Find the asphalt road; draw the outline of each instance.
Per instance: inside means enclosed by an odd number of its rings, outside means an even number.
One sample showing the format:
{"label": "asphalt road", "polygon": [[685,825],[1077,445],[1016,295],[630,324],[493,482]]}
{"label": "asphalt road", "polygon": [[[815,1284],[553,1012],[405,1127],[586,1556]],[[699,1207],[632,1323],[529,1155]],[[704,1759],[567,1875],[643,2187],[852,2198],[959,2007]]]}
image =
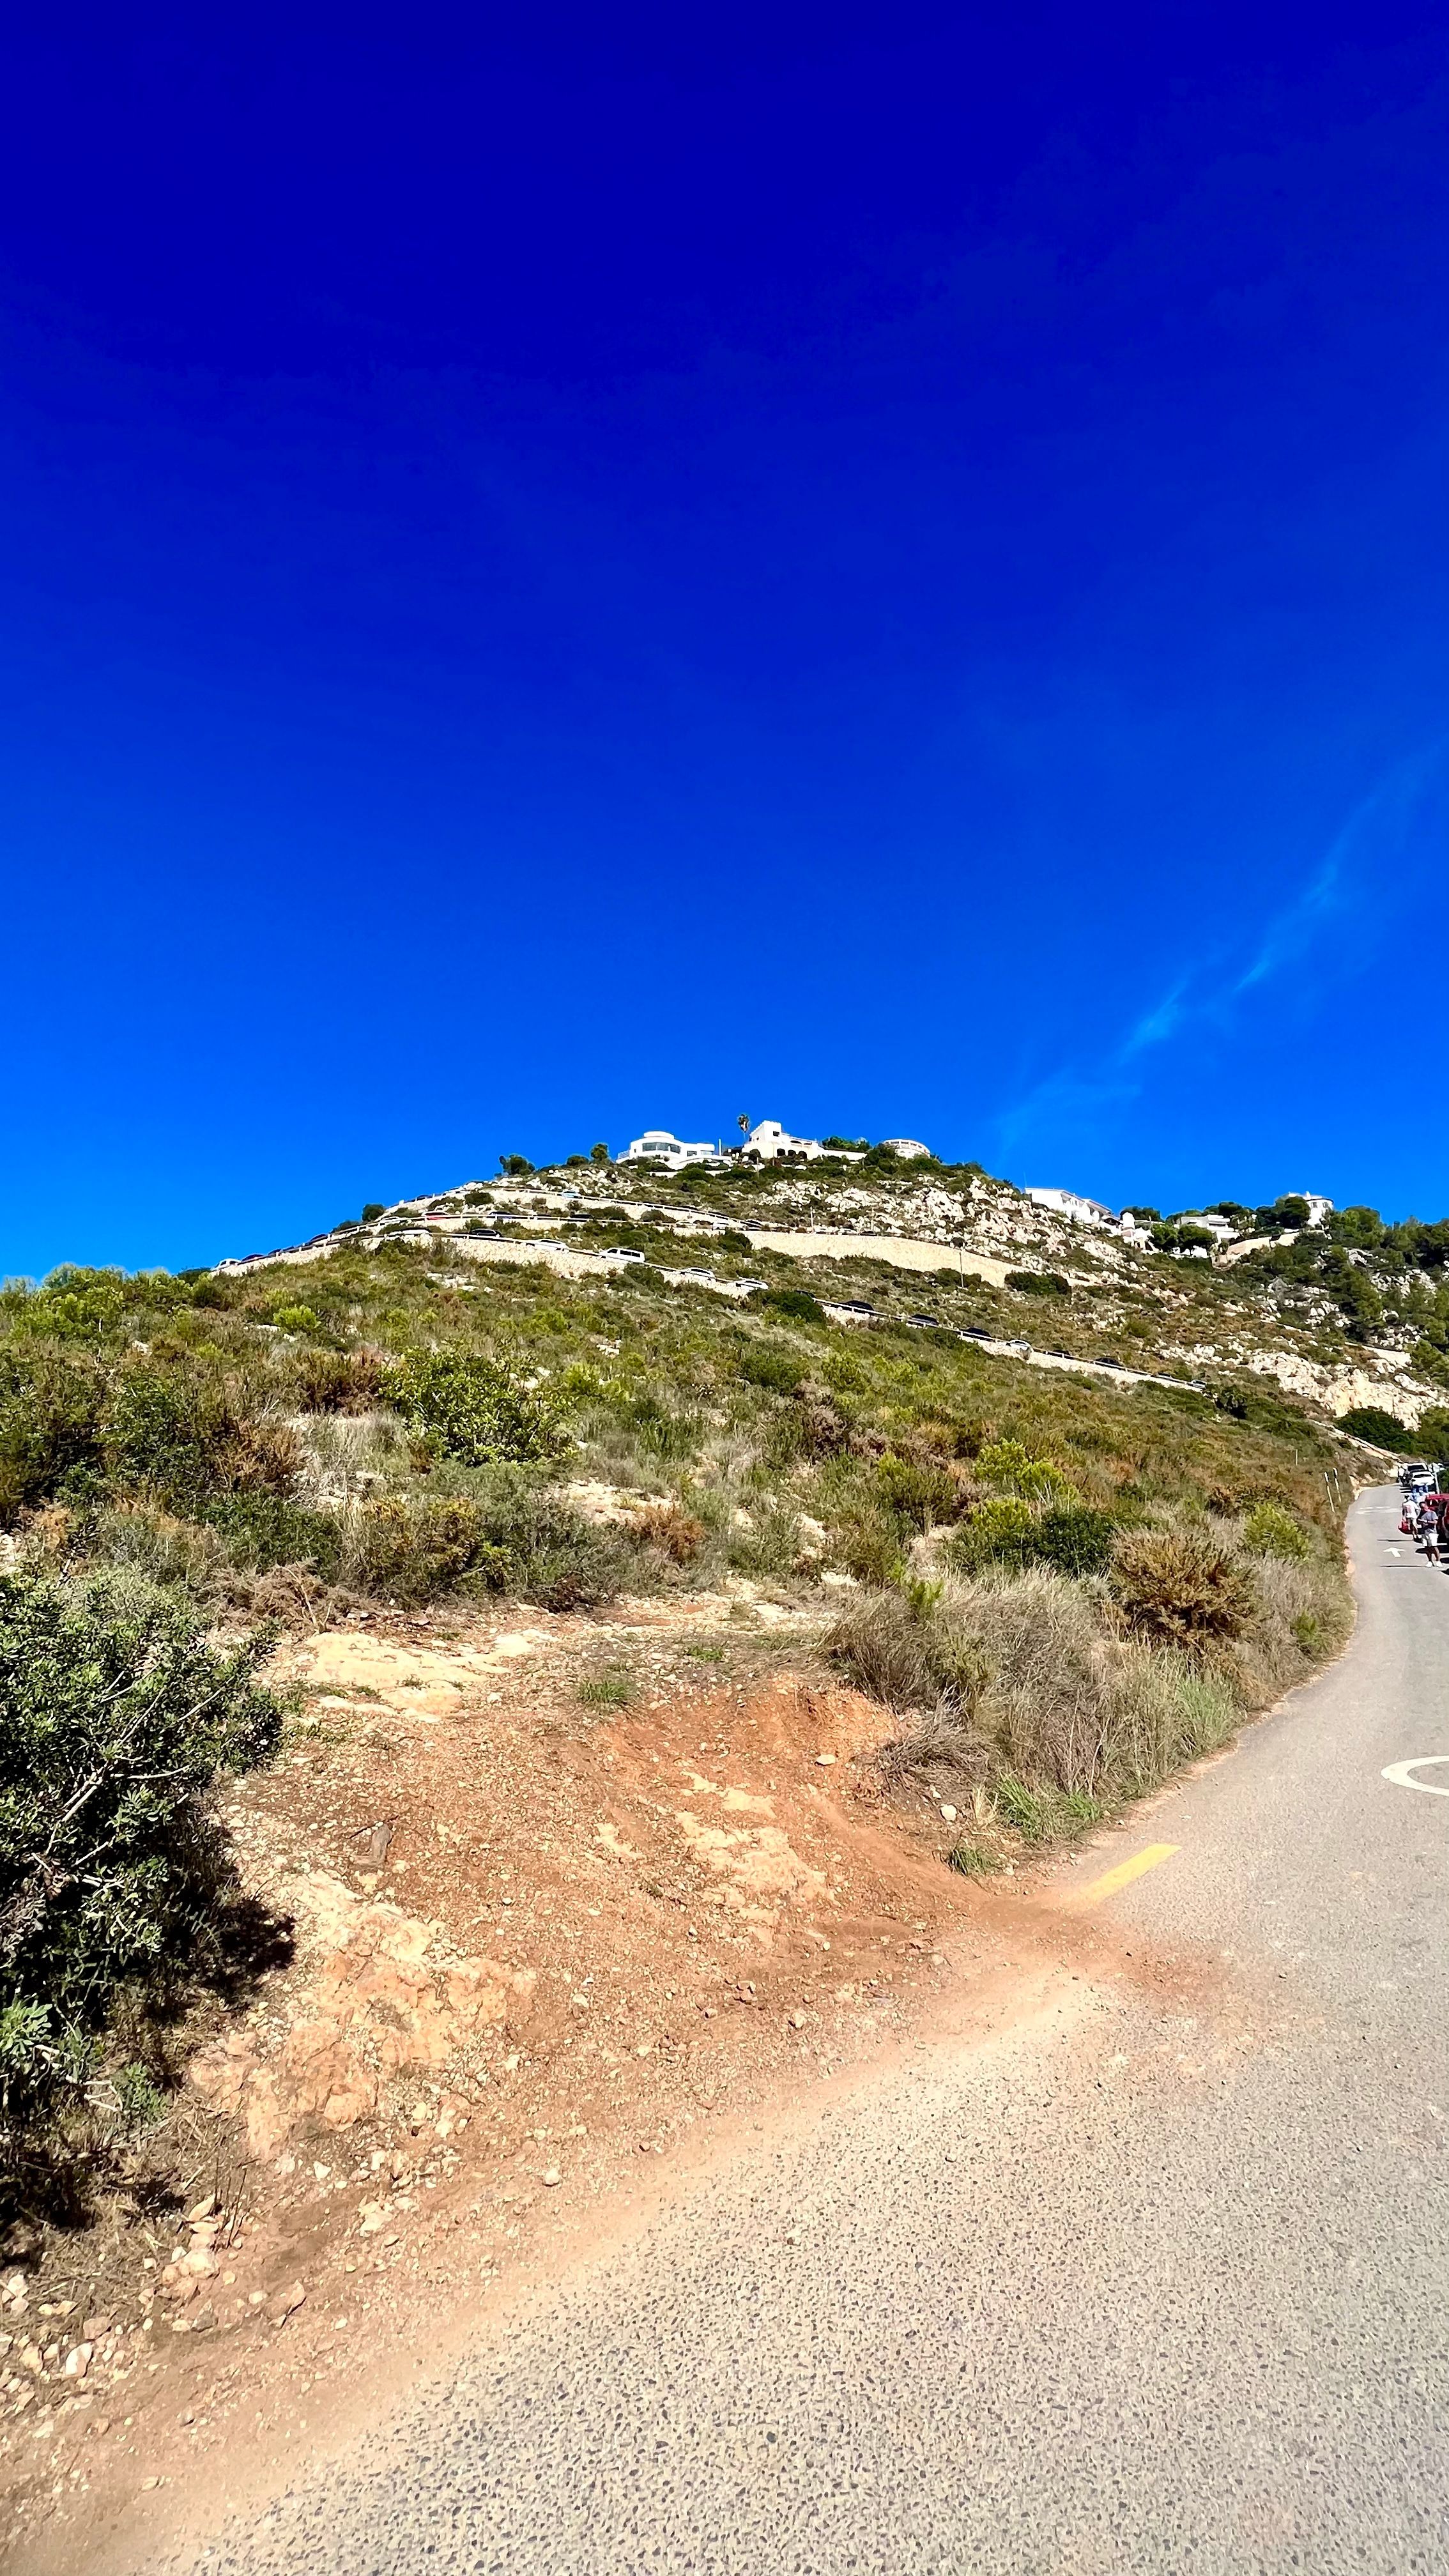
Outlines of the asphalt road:
{"label": "asphalt road", "polygon": [[632,2247],[468,2362],[409,2415],[196,2562],[228,2576],[448,2576],[453,2569],[521,2576],[832,2576],[847,2570],[1086,2576],[1086,2571],[1443,2571],[1449,2567],[1449,1924],[1449,1800],[1383,1779],[1385,1765],[1449,1752],[1449,1583],[1399,1538],[1392,1495],[1361,1497],[1351,1523],[1362,1614],[1347,1657],[1078,1872],[1076,1883],[1163,1842],[1171,1855],[1089,1908],[1106,1941],[1099,1973],[1061,1971],[1036,2013],[983,2046],[924,2045],[913,2064],[866,2087],[807,2136],[703,2191]]}

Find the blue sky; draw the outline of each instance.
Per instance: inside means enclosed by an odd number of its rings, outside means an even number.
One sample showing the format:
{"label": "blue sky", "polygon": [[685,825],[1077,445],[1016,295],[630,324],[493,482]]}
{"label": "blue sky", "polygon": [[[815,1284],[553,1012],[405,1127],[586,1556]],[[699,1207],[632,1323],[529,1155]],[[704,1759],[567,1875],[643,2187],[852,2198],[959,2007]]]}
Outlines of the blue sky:
{"label": "blue sky", "polygon": [[1449,1131],[1411,1062],[1440,1017],[1449,891],[1449,27],[1428,8],[941,9],[885,6],[526,14],[83,11],[14,39],[0,106],[0,824],[6,922],[0,1271],[38,1274],[62,1258],[180,1265],[293,1238],[379,1199],[664,1125],[712,1136],[745,1110],[812,1132],[909,1133],[1016,1177],[1169,1206],[1306,1186],[1428,1216],[1449,1207]]}

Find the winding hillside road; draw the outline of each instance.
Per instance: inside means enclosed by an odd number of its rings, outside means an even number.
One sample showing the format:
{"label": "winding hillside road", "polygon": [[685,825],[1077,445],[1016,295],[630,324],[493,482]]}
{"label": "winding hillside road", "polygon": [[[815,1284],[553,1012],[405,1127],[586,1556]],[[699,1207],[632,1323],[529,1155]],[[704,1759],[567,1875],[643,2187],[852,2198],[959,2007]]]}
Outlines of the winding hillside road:
{"label": "winding hillside road", "polygon": [[[1326,1676],[1056,1883],[1065,1951],[986,2042],[936,2034],[782,2147],[770,2144],[484,2347],[402,2419],[188,2563],[225,2576],[452,2576],[837,2576],[837,2570],[1103,2576],[1110,2570],[1384,2572],[1449,2568],[1449,1796],[1449,1655],[1449,1583],[1398,1537],[1396,1498],[1384,1489],[1359,1498],[1350,1521],[1361,1609],[1352,1649]],[[1430,1757],[1443,1764],[1389,1780],[1385,1768]]]}

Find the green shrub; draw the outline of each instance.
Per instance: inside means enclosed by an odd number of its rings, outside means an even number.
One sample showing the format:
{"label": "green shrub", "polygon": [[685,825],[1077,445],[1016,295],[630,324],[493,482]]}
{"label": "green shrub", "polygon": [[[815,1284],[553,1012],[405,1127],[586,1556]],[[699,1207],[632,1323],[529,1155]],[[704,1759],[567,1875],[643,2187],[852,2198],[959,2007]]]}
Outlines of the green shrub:
{"label": "green shrub", "polygon": [[1341,1432],[1392,1452],[1409,1455],[1420,1454],[1417,1434],[1382,1407],[1355,1407],[1338,1418],[1338,1428]]}
{"label": "green shrub", "polygon": [[135,1365],[122,1374],[115,1390],[106,1427],[107,1464],[114,1483],[124,1489],[148,1487],[164,1497],[197,1495],[218,1483],[218,1458],[235,1427],[235,1417],[220,1381],[194,1367]]}
{"label": "green shrub", "polygon": [[1081,1505],[1065,1505],[1043,1512],[1034,1526],[1030,1552],[1035,1561],[1048,1565],[1066,1575],[1078,1578],[1106,1572],[1121,1525],[1113,1514]]}
{"label": "green shrub", "polygon": [[646,1456],[664,1462],[692,1458],[697,1447],[700,1425],[697,1413],[674,1411],[651,1390],[631,1395],[621,1407],[618,1417],[633,1435],[638,1447]]}
{"label": "green shrub", "polygon": [[785,1288],[769,1288],[751,1292],[749,1304],[795,1320],[822,1323],[826,1320],[820,1300],[808,1290]]}
{"label": "green shrub", "polygon": [[7,2125],[25,2117],[62,2086],[81,2087],[95,2069],[97,2043],[125,1986],[158,2004],[219,1964],[222,1848],[203,1801],[218,1772],[242,1772],[269,1758],[281,1736],[281,1707],[255,1680],[268,1643],[257,1636],[224,1653],[211,1647],[190,1615],[150,1593],[26,1572],[0,1577],[0,2102]]}
{"label": "green shrub", "polygon": [[1031,1454],[1019,1441],[1006,1438],[985,1443],[979,1450],[976,1465],[983,1479],[1010,1494],[1036,1501],[1066,1498],[1071,1492],[1069,1481],[1054,1462]]}
{"label": "green shrub", "polygon": [[1006,1274],[1005,1285],[1010,1289],[1027,1294],[1068,1299],[1071,1294],[1070,1283],[1058,1273],[1037,1273],[1015,1270]]}
{"label": "green shrub", "polygon": [[123,1274],[60,1270],[26,1300],[20,1321],[28,1333],[97,1344],[117,1335],[126,1312]]}
{"label": "green shrub", "polygon": [[336,1580],[342,1570],[345,1548],[343,1525],[334,1513],[308,1507],[286,1496],[263,1490],[225,1492],[206,1496],[195,1507],[196,1520],[217,1532],[233,1565],[261,1573],[282,1565],[304,1565],[327,1581]]}
{"label": "green shrub", "polygon": [[1308,1555],[1308,1540],[1301,1526],[1287,1510],[1269,1498],[1254,1506],[1245,1519],[1242,1530],[1243,1544],[1255,1555],[1289,1560],[1302,1559]]}
{"label": "green shrub", "polygon": [[314,1311],[306,1304],[287,1304],[276,1308],[272,1319],[277,1328],[288,1333],[316,1332],[319,1328],[318,1319]]}
{"label": "green shrub", "polygon": [[990,1497],[977,1505],[952,1542],[952,1553],[957,1562],[968,1569],[990,1562],[1022,1566],[1030,1561],[1035,1551],[1038,1517],[1028,1502],[1015,1495]]}
{"label": "green shrub", "polygon": [[552,1491],[517,1473],[495,1475],[480,1502],[480,1540],[466,1587],[509,1593],[557,1612],[596,1607],[626,1588],[638,1591],[654,1588],[658,1579],[656,1561],[621,1529],[592,1523]]}
{"label": "green shrub", "polygon": [[979,1880],[1001,1870],[1005,1864],[1005,1855],[989,1845],[973,1839],[967,1838],[957,1842],[947,1856],[948,1866],[956,1873]]}
{"label": "green shrub", "polygon": [[93,1357],[80,1349],[13,1344],[0,1348],[0,1526],[11,1526],[21,1512],[55,1498],[82,1499],[103,1483],[104,1438],[103,1425],[108,1396],[107,1376]]}
{"label": "green shrub", "polygon": [[1132,1631],[1195,1656],[1241,1637],[1253,1618],[1257,1600],[1251,1576],[1239,1560],[1212,1532],[1190,1527],[1144,1528],[1122,1534],[1115,1545],[1110,1575],[1111,1587]]}
{"label": "green shrub", "polygon": [[884,1505],[913,1527],[923,1530],[959,1519],[963,1499],[957,1483],[943,1465],[903,1458],[890,1452],[877,1463],[876,1480]]}
{"label": "green shrub", "polygon": [[433,1455],[476,1466],[499,1462],[539,1461],[558,1455],[567,1445],[568,1437],[557,1402],[543,1390],[527,1387],[513,1370],[488,1356],[444,1351],[408,1358],[384,1374],[381,1389]]}
{"label": "green shrub", "polygon": [[747,1383],[787,1395],[795,1395],[800,1390],[805,1373],[801,1358],[786,1348],[764,1343],[747,1343],[739,1350],[738,1373]]}
{"label": "green shrub", "polygon": [[284,1421],[267,1413],[247,1411],[227,1381],[191,1360],[140,1364],[124,1371],[115,1385],[105,1427],[105,1456],[112,1483],[123,1490],[145,1490],[185,1508],[196,1518],[199,1497],[231,1491],[288,1494],[298,1481],[302,1461],[295,1436]]}

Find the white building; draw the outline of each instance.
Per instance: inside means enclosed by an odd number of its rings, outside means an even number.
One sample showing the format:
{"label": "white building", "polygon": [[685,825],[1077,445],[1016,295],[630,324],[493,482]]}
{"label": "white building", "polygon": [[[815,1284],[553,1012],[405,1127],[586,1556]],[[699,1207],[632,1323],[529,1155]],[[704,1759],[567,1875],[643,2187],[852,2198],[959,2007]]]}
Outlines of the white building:
{"label": "white building", "polygon": [[622,1158],[623,1162],[646,1162],[661,1163],[673,1169],[718,1160],[718,1148],[706,1142],[688,1142],[679,1140],[670,1131],[650,1130],[629,1144]]}
{"label": "white building", "polygon": [[916,1140],[905,1138],[889,1138],[882,1140],[884,1149],[894,1153],[901,1160],[930,1158],[931,1150],[928,1146]]}
{"label": "white building", "polygon": [[1030,1187],[1023,1194],[1032,1202],[1047,1211],[1075,1223],[1097,1228],[1105,1228],[1113,1223],[1112,1213],[1106,1206],[1070,1191],[1054,1187]]}
{"label": "white building", "polygon": [[742,1149],[743,1159],[765,1161],[787,1158],[810,1160],[822,1159],[825,1150],[818,1140],[801,1138],[790,1134],[776,1120],[761,1120],[749,1133]]}
{"label": "white building", "polygon": [[1308,1208],[1308,1223],[1310,1227],[1321,1227],[1334,1211],[1334,1202],[1325,1196],[1303,1191],[1302,1195]]}

